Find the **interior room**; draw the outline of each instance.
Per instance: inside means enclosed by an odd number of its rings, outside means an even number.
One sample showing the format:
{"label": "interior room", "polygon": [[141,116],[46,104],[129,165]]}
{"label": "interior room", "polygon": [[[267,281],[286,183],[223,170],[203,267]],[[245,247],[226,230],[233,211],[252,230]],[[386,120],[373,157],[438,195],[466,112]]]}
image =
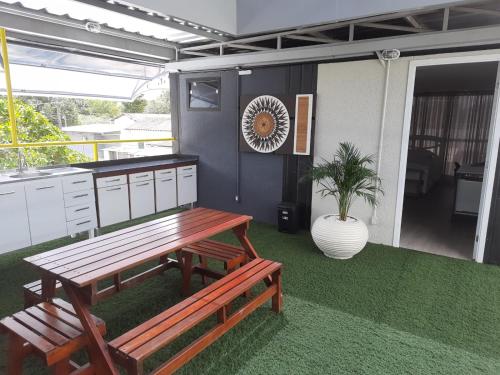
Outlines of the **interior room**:
{"label": "interior room", "polygon": [[476,230],[490,126],[497,70],[497,62],[475,63],[419,67],[416,72],[414,95],[406,171],[404,204],[400,243],[402,247],[460,259],[472,259]]}

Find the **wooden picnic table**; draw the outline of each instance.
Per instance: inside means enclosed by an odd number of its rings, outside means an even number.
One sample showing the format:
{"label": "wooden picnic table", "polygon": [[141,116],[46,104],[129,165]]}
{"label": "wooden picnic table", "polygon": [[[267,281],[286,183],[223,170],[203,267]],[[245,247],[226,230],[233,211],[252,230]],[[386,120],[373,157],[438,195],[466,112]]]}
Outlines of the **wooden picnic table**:
{"label": "wooden picnic table", "polygon": [[[39,270],[42,276],[42,299],[51,300],[55,295],[56,282],[60,281],[89,338],[89,349],[90,361],[97,374],[118,374],[107,349],[107,345],[90,314],[89,307],[101,300],[119,291],[123,288],[130,287],[147,278],[162,272],[174,263],[187,274],[181,262],[177,263],[167,257],[170,253],[178,251],[184,247],[231,229],[251,259],[259,257],[246,235],[252,217],[205,208],[196,208],[101,236],[83,241],[24,259]],[[159,265],[130,279],[123,281],[119,278],[123,272],[144,264],[153,260],[159,260]],[[100,292],[97,287],[97,282],[114,277],[115,284]]]}

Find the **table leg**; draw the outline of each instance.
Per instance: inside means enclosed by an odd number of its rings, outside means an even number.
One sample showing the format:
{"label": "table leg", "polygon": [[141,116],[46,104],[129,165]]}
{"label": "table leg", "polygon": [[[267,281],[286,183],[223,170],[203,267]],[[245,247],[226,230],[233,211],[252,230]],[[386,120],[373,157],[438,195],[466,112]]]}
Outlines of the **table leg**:
{"label": "table leg", "polygon": [[45,301],[50,301],[55,297],[56,287],[56,279],[47,275],[43,275],[41,279],[42,283],[42,300]]}
{"label": "table leg", "polygon": [[255,249],[249,240],[247,236],[247,232],[249,227],[249,222],[240,225],[234,228],[233,231],[238,239],[240,243],[247,253],[250,259],[260,258]]}
{"label": "table leg", "polygon": [[114,366],[114,365],[107,349],[107,345],[100,333],[94,321],[91,316],[88,306],[84,302],[84,297],[78,288],[72,285],[67,284],[63,284],[64,289],[70,300],[76,313],[80,319],[83,327],[87,334],[89,342],[88,349],[90,360],[94,367],[96,374],[103,375],[120,375]]}
{"label": "table leg", "polygon": [[183,254],[183,273],[182,271],[183,280],[182,293],[185,297],[190,295],[190,287],[192,275],[192,254],[187,252]]}
{"label": "table leg", "polygon": [[[233,229],[233,231],[238,239],[240,243],[247,253],[249,258],[249,259],[253,259],[260,258],[255,249],[248,238],[247,233],[249,226],[249,222],[245,222],[245,223],[238,226]],[[263,280],[269,287],[272,281],[270,276]],[[246,291],[245,295],[249,295]]]}

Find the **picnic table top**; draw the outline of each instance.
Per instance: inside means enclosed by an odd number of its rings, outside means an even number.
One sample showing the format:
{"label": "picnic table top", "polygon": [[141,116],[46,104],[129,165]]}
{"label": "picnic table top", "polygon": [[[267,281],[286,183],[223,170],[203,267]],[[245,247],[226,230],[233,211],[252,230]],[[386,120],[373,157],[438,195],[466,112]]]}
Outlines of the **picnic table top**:
{"label": "picnic table top", "polygon": [[173,252],[191,244],[228,230],[235,228],[252,220],[251,216],[237,214],[205,208],[196,208],[107,234],[32,256],[24,259],[44,273],[63,282],[68,282],[79,287],[87,286],[152,260]]}

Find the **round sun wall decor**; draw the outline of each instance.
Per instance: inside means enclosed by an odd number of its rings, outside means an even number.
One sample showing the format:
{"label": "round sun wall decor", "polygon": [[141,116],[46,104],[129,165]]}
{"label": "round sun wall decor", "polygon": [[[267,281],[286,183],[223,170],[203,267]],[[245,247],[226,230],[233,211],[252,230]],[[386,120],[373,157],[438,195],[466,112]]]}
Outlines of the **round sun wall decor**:
{"label": "round sun wall decor", "polygon": [[246,107],[242,117],[242,133],[245,140],[250,147],[257,152],[266,153],[274,152],[284,144],[288,136],[290,128],[290,120],[288,112],[285,105],[278,98],[268,95],[263,95],[252,100]]}

